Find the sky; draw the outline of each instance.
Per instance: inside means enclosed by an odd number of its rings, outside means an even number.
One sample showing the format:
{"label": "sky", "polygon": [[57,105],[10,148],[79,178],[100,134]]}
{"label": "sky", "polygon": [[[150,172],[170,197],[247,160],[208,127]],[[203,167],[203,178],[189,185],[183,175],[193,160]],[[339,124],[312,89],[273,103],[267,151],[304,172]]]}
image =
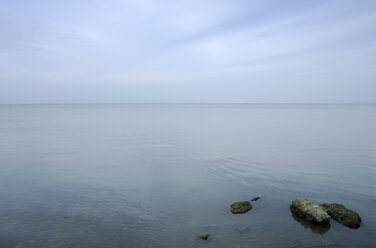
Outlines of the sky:
{"label": "sky", "polygon": [[155,103],[183,102],[258,103],[376,103],[376,0],[278,0],[274,1],[232,0],[123,0],[66,0],[62,1],[42,0],[0,0],[0,103]]}

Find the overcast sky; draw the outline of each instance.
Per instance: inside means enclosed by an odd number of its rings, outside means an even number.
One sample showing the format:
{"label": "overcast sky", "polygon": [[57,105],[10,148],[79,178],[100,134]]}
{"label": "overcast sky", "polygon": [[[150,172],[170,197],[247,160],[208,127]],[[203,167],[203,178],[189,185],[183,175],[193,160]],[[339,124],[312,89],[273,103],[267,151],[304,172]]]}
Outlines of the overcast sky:
{"label": "overcast sky", "polygon": [[119,102],[268,102],[365,103],[376,102],[376,0],[293,1],[209,0],[123,0],[66,0],[62,1],[42,0],[0,0],[0,103],[86,103]]}

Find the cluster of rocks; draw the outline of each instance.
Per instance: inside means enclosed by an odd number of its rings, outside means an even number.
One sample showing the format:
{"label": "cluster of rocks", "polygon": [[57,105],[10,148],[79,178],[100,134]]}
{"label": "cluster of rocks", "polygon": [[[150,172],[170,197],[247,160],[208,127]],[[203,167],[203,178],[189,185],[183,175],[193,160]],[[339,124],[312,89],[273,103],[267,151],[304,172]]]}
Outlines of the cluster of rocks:
{"label": "cluster of rocks", "polygon": [[[360,226],[361,219],[358,213],[352,210],[348,209],[342,205],[337,203],[327,203],[319,205],[311,202],[304,198],[297,198],[291,203],[290,208],[291,212],[301,217],[306,221],[313,223],[325,224],[329,224],[330,220],[332,219],[348,227],[356,229]],[[260,197],[256,197],[249,201],[244,201],[232,203],[230,207],[230,211],[234,214],[242,214],[247,212],[253,208],[251,203],[260,199]],[[201,239],[206,240],[209,238],[210,234],[203,234],[199,236]]]}
{"label": "cluster of rocks", "polygon": [[331,219],[333,219],[338,222],[348,227],[353,228],[359,228],[361,221],[359,214],[352,210],[348,209],[342,205],[337,203],[328,203],[319,205],[311,202],[304,198],[296,198],[290,206],[290,210],[294,213],[300,216],[306,220],[310,222],[317,223],[328,224]]}

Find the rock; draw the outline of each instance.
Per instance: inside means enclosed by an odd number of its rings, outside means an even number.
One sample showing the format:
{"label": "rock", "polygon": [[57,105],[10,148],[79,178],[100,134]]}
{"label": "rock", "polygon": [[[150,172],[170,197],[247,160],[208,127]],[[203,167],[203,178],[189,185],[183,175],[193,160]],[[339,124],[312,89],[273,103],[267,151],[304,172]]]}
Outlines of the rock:
{"label": "rock", "polygon": [[252,202],[256,201],[260,199],[260,197],[255,197],[251,199],[251,203]]}
{"label": "rock", "polygon": [[328,204],[323,204],[321,205],[334,220],[342,224],[351,228],[356,228],[360,227],[361,219],[358,213],[352,210],[348,209],[342,205],[337,203],[329,203],[331,204],[326,203]]}
{"label": "rock", "polygon": [[207,240],[210,235],[211,234],[202,234],[204,235],[200,235],[200,238],[204,240]]}
{"label": "rock", "polygon": [[237,202],[233,203],[230,207],[231,212],[234,214],[238,214],[245,213],[252,209],[252,206],[250,202],[248,201],[245,201],[241,202]]}
{"label": "rock", "polygon": [[299,198],[295,200],[294,200],[290,206],[290,210],[300,216],[306,220],[310,222],[323,223],[327,223],[329,222],[331,218],[323,207],[313,203],[303,198]]}

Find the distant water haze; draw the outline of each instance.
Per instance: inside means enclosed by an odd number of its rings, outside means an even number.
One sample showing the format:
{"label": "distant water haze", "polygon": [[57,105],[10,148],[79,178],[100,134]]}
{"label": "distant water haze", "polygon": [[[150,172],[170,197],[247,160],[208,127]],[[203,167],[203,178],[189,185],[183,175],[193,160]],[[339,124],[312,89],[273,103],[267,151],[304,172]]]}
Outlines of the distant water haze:
{"label": "distant water haze", "polygon": [[[106,104],[102,105],[0,105],[0,247],[94,247],[261,247],[375,247],[376,223],[375,209],[376,175],[376,105],[278,105],[230,104]],[[332,220],[330,226],[312,225],[289,211],[290,202],[299,196],[317,203],[338,202],[358,212],[363,220],[359,229],[350,229]],[[244,215],[233,215],[229,209],[232,202],[249,200],[255,197],[262,197],[253,203],[253,209]],[[199,234],[210,233],[208,241],[200,240]]]}

